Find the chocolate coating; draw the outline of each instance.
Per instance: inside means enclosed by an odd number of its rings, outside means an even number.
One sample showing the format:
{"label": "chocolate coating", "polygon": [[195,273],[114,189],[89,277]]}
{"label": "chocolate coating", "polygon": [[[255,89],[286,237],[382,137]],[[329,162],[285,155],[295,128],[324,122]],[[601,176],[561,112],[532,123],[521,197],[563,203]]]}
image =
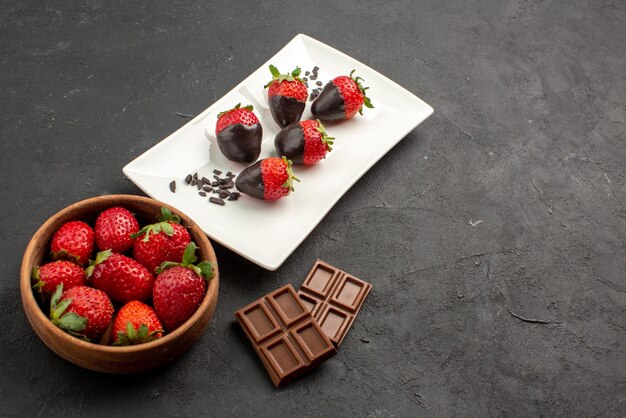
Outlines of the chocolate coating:
{"label": "chocolate coating", "polygon": [[273,118],[279,126],[284,127],[292,123],[299,121],[304,110],[305,106],[305,102],[302,102],[290,97],[280,96],[272,96],[269,100],[269,106]]}
{"label": "chocolate coating", "polygon": [[289,125],[277,133],[274,142],[275,148],[279,156],[285,156],[294,163],[299,164],[304,164],[304,148],[305,146],[304,133],[299,123],[297,122]]}
{"label": "chocolate coating", "polygon": [[247,125],[237,124],[231,125],[221,131],[217,135],[217,142],[220,150],[227,159],[237,162],[248,164],[255,162],[260,155],[262,139],[262,127],[259,123],[252,125]]}
{"label": "chocolate coating", "polygon": [[319,95],[313,102],[311,108],[312,115],[315,119],[326,120],[341,120],[345,119],[345,104],[342,96],[337,88],[332,82],[328,82]]}
{"label": "chocolate coating", "polygon": [[241,192],[259,199],[264,199],[264,185],[262,179],[261,164],[263,160],[261,160],[246,168],[237,176],[235,184],[236,188]]}

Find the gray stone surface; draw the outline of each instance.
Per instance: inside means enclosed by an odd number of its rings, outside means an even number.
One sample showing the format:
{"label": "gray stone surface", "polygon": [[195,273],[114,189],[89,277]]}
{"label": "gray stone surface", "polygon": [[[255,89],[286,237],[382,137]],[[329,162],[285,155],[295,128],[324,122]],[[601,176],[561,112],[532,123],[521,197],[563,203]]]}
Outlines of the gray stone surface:
{"label": "gray stone surface", "polygon": [[[623,1],[395,1],[381,7],[372,1],[265,2],[261,4],[167,1],[132,3],[92,0],[81,2],[2,1],[0,17],[0,136],[2,216],[0,220],[0,313],[4,323],[0,338],[0,416],[195,416],[203,414],[233,416],[409,416],[497,415],[626,416],[626,75],[626,6]],[[56,211],[77,200],[106,193],[142,193],[121,175],[121,167],[186,122],[174,112],[196,114],[229,90],[299,32],[307,33],[372,66],[433,105],[436,114],[410,134],[355,185],[277,272],[266,272],[217,245],[222,275],[219,305],[209,331],[191,351],[172,364],[152,372],[131,376],[108,376],[85,371],[60,359],[40,342],[27,323],[19,301],[18,274],[22,252],[37,227]],[[259,362],[232,319],[235,309],[286,282],[298,284],[317,256],[374,283],[374,289],[338,355],[316,371],[280,390],[274,390]]]}

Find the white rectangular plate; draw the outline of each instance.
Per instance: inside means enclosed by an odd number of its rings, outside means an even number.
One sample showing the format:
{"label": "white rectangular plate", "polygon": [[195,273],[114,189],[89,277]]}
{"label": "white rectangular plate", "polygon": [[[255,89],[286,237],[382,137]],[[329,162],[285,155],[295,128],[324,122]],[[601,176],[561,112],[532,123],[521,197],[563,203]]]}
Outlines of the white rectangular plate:
{"label": "white rectangular plate", "polygon": [[[310,37],[299,34],[265,64],[198,116],[124,167],[123,173],[148,195],[176,207],[192,218],[208,236],[240,255],[269,270],[276,270],[308,235],[346,191],[372,166],[405,136],[434,112],[430,106],[397,84],[356,60]],[[187,174],[197,172],[201,176],[212,178],[214,169],[239,173],[245,166],[227,160],[219,151],[215,142],[214,131],[218,112],[232,108],[236,103],[251,104],[263,127],[263,143],[260,159],[274,155],[273,139],[280,129],[270,115],[264,86],[271,77],[268,67],[271,62],[283,72],[291,71],[298,65],[304,71],[319,66],[319,81],[326,82],[338,75],[347,75],[353,68],[363,80],[375,109],[364,109],[363,116],[357,115],[351,120],[326,125],[329,135],[336,138],[333,149],[324,160],[312,167],[294,166],[294,171],[302,183],[295,183],[295,192],[284,198],[273,202],[263,201],[244,195],[237,201],[226,201],[226,206],[219,206],[208,202],[208,197],[199,197],[197,188],[188,186],[183,182]],[[169,190],[169,182],[176,179],[177,187],[175,194]],[[301,119],[310,118],[310,101]],[[315,81],[309,81],[309,91],[316,87]]]}

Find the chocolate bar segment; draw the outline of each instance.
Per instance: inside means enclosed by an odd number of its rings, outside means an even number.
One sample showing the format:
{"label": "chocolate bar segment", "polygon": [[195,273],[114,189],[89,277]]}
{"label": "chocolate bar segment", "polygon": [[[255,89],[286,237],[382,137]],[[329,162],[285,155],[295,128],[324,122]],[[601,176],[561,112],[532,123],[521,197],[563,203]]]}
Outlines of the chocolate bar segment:
{"label": "chocolate bar segment", "polygon": [[313,318],[309,310],[300,299],[291,285],[286,285],[237,311],[235,316],[263,363],[273,383],[277,387],[288,382],[312,369],[330,357],[336,354],[336,349],[320,326]]}
{"label": "chocolate bar segment", "polygon": [[311,313],[323,331],[333,344],[337,347],[341,344],[371,289],[371,284],[357,278],[318,259],[304,281],[298,293],[303,304]]}

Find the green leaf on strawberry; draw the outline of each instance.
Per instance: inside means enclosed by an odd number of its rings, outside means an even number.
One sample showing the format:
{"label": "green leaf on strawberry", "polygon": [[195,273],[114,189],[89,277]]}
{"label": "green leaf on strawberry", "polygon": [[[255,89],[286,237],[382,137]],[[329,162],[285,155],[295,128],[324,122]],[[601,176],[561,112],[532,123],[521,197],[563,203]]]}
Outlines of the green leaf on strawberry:
{"label": "green leaf on strawberry", "polygon": [[157,275],[168,269],[176,266],[180,266],[188,268],[195,272],[199,276],[203,277],[207,280],[212,279],[214,275],[212,263],[208,261],[204,261],[198,264],[195,264],[198,259],[195,253],[198,247],[192,240],[185,248],[183,255],[182,262],[178,263],[170,261],[165,261],[156,269]]}
{"label": "green leaf on strawberry", "polygon": [[163,330],[160,329],[150,332],[148,326],[142,323],[137,330],[134,328],[132,323],[128,320],[126,327],[126,332],[118,331],[117,336],[117,341],[113,345],[117,346],[121,346],[134,345],[149,342],[155,340],[159,334],[163,333]]}
{"label": "green leaf on strawberry", "polygon": [[72,302],[72,299],[65,299],[59,303],[59,301],[63,292],[63,284],[59,284],[56,289],[51,299],[50,306],[50,318],[53,324],[73,335],[85,338],[80,332],[86,329],[87,323],[87,318],[80,316],[74,312],[65,312]]}
{"label": "green leaf on strawberry", "polygon": [[89,265],[85,270],[85,275],[88,279],[92,276],[93,272],[95,266],[102,263],[108,259],[111,256],[112,252],[111,250],[107,250],[97,253],[96,258],[95,260],[91,260],[89,261]]}
{"label": "green leaf on strawberry", "polygon": [[156,234],[163,232],[171,237],[174,233],[174,229],[170,223],[176,223],[178,224],[182,221],[178,215],[174,215],[168,208],[162,206],[161,211],[161,216],[158,217],[159,222],[145,226],[136,233],[135,234],[131,234],[131,238],[135,239],[143,235],[144,237],[141,241],[148,242],[150,234]]}

